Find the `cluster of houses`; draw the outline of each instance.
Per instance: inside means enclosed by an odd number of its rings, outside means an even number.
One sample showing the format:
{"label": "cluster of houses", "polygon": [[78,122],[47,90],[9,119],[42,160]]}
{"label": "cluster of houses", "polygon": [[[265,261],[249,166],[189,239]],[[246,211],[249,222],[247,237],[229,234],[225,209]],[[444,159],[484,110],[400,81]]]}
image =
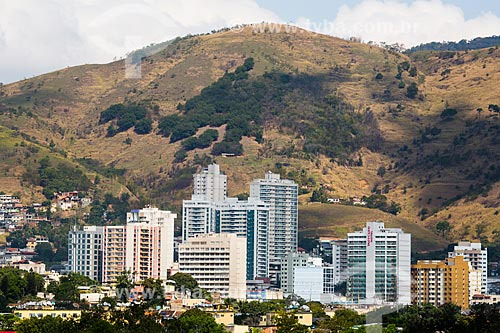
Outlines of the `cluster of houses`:
{"label": "cluster of houses", "polygon": [[82,208],[86,207],[91,204],[92,200],[87,197],[81,197],[78,191],[74,191],[70,192],[64,192],[54,193],[52,207],[58,210],[65,211],[81,207]]}
{"label": "cluster of houses", "polygon": [[47,209],[50,209],[52,213],[59,211],[66,211],[88,206],[92,201],[89,197],[81,197],[78,191],[73,191],[71,192],[64,192],[54,193],[53,199],[51,203],[50,208],[40,203],[22,204],[20,198],[14,195],[2,194],[0,196],[0,231],[12,231],[17,229],[21,229],[26,225],[34,226],[39,223],[48,221],[46,217]]}

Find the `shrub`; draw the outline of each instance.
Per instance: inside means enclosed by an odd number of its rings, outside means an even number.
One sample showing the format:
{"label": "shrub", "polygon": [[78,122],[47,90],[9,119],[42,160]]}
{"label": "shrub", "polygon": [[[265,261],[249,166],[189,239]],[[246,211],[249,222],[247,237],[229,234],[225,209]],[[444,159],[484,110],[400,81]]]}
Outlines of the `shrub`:
{"label": "shrub", "polygon": [[186,151],[183,149],[179,149],[181,150],[176,151],[174,155],[175,159],[174,160],[175,163],[180,163],[184,161],[186,159],[187,155]]}
{"label": "shrub", "polygon": [[147,134],[151,132],[152,128],[152,120],[147,118],[143,118],[136,122],[134,130],[136,134]]}
{"label": "shrub", "polygon": [[408,86],[406,96],[409,98],[413,99],[417,96],[418,92],[418,87],[416,83],[413,82]]}
{"label": "shrub", "polygon": [[440,116],[443,119],[450,119],[454,117],[457,113],[457,111],[456,109],[448,108],[443,111],[442,112]]}

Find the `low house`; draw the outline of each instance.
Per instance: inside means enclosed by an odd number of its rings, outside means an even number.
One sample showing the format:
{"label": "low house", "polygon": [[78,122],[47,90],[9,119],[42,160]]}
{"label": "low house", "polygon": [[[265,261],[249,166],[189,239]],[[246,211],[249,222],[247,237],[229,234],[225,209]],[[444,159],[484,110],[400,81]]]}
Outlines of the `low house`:
{"label": "low house", "polygon": [[[295,318],[297,319],[299,324],[311,327],[313,323],[313,319],[312,312],[308,312],[300,311],[294,313]],[[257,326],[262,327],[271,326],[275,326],[274,318],[276,315],[276,313],[267,313],[266,315],[262,315],[260,318],[259,325]]]}
{"label": "low house", "polygon": [[39,310],[31,309],[27,309],[25,310],[15,310],[14,313],[15,316],[21,319],[37,318],[41,318],[46,316],[59,317],[64,319],[68,319],[72,318],[75,319],[80,318],[81,314],[81,310],[66,310],[44,309],[37,309]]}
{"label": "low house", "polygon": [[54,193],[54,201],[51,207],[64,211],[80,207],[84,207],[88,206],[92,201],[88,198],[81,198],[78,191],[72,191],[70,192],[64,192]]}

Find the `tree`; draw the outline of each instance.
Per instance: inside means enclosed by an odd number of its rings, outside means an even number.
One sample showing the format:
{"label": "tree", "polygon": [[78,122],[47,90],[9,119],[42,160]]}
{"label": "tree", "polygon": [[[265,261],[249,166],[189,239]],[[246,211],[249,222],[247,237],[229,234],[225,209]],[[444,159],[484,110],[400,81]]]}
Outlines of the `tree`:
{"label": "tree", "polygon": [[323,306],[320,302],[316,302],[312,301],[311,302],[307,302],[306,304],[309,308],[312,313],[314,319],[315,318],[322,318],[326,317],[325,310],[324,312]]}
{"label": "tree", "polygon": [[152,128],[152,120],[147,118],[144,118],[140,120],[135,124],[134,132],[138,134],[147,134],[151,132]]}
{"label": "tree", "polygon": [[38,292],[40,292],[44,290],[44,282],[45,284],[43,277],[38,274],[34,273],[31,269],[31,271],[27,273],[25,277],[26,279],[26,293],[32,296],[36,296]]}
{"label": "tree", "polygon": [[194,289],[198,288],[198,282],[190,275],[186,273],[181,273],[179,272],[168,278],[176,283],[176,290],[181,290],[182,288],[190,290],[194,290]]}
{"label": "tree", "polygon": [[378,168],[377,175],[383,178],[386,172],[386,170],[384,166],[382,166]]}
{"label": "tree", "polygon": [[184,313],[176,320],[169,320],[166,325],[166,331],[168,332],[211,333],[225,333],[226,331],[222,324],[217,324],[213,316],[205,312],[198,309],[190,309]]}
{"label": "tree", "polygon": [[418,72],[417,73],[417,68],[414,66],[412,66],[409,72],[409,75],[412,77],[416,77]]}
{"label": "tree", "polygon": [[375,77],[376,80],[382,80],[384,76],[382,75],[384,74],[378,73],[377,74]]}
{"label": "tree", "polygon": [[135,126],[136,122],[136,118],[133,114],[129,113],[127,113],[117,121],[118,131],[121,132],[125,131],[134,126]]}
{"label": "tree", "polygon": [[335,311],[335,315],[330,318],[325,320],[320,323],[320,328],[332,330],[330,331],[334,332],[342,332],[351,328],[354,326],[364,324],[364,316],[358,315],[355,311],[348,309],[340,309]]}
{"label": "tree", "polygon": [[447,120],[451,119],[457,114],[457,110],[452,108],[447,108],[441,113],[440,117]]}
{"label": "tree", "polygon": [[149,299],[145,299],[148,305],[153,306],[160,306],[164,305],[165,301],[165,296],[164,298],[165,292],[162,283],[161,279],[155,279],[149,278],[144,281],[142,285],[144,286],[145,290],[145,296],[151,297]]}
{"label": "tree", "polygon": [[55,317],[50,316],[46,316],[42,318],[31,318],[20,321],[14,325],[16,333],[31,333],[54,332],[77,333],[78,331],[76,323],[73,319],[64,319],[59,316]]}
{"label": "tree", "polygon": [[123,271],[117,276],[116,281],[116,288],[125,288],[130,289],[134,287],[133,279],[132,276],[132,272],[128,270],[129,271]]}
{"label": "tree", "polygon": [[488,108],[489,111],[497,113],[500,113],[500,107],[498,105],[494,104],[490,104]]}
{"label": "tree", "polygon": [[19,318],[13,314],[0,314],[0,330],[9,331],[13,331],[14,327],[14,326],[19,320]]}
{"label": "tree", "polygon": [[37,260],[43,261],[44,263],[48,263],[52,262],[54,256],[54,252],[52,246],[49,242],[43,242],[45,243],[41,243],[36,246],[35,251],[37,254]]}
{"label": "tree", "polygon": [[414,99],[417,95],[419,90],[417,84],[414,82],[413,82],[407,87],[407,91],[406,96],[409,98]]}
{"label": "tree", "polygon": [[58,282],[51,282],[47,288],[47,291],[54,294],[54,298],[58,301],[67,301],[78,302],[80,301],[79,297],[78,286],[93,286],[97,283],[88,277],[78,273],[70,273],[66,276],[62,276]]}
{"label": "tree", "polygon": [[327,195],[323,189],[324,188],[320,188],[313,191],[311,198],[311,202],[318,202],[325,203],[329,200],[328,199]]}
{"label": "tree", "polygon": [[449,222],[447,221],[441,221],[436,224],[436,230],[440,233],[443,238],[450,232],[452,228]]}
{"label": "tree", "polygon": [[174,153],[174,162],[176,163],[180,163],[184,161],[187,157],[187,153],[184,149],[180,149]]}
{"label": "tree", "polygon": [[112,124],[110,124],[107,129],[107,133],[106,135],[107,137],[111,137],[115,136],[118,132],[118,131],[114,125]]}
{"label": "tree", "polygon": [[493,333],[498,332],[498,328],[500,327],[500,313],[496,305],[481,304],[472,306],[470,314],[472,318],[471,323],[471,328],[469,332]]}
{"label": "tree", "polygon": [[279,333],[305,333],[309,332],[309,328],[307,326],[300,324],[295,316],[295,312],[285,312],[284,310],[277,313],[274,319],[275,323],[278,328],[276,332]]}

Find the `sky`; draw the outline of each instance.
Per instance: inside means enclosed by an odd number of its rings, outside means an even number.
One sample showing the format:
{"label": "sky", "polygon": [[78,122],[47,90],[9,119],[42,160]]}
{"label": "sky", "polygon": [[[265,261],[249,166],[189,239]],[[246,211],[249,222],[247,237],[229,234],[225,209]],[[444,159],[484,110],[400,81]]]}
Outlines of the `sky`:
{"label": "sky", "polygon": [[500,1],[493,0],[331,0],[107,0],[0,0],[0,82],[8,83],[69,66],[92,63],[105,63],[124,56],[129,52],[147,45],[164,41],[191,33],[200,33],[244,23],[272,22],[293,24],[314,31],[344,38],[358,37],[365,41],[401,43],[408,47],[432,41],[455,41],[483,36],[500,35]]}

